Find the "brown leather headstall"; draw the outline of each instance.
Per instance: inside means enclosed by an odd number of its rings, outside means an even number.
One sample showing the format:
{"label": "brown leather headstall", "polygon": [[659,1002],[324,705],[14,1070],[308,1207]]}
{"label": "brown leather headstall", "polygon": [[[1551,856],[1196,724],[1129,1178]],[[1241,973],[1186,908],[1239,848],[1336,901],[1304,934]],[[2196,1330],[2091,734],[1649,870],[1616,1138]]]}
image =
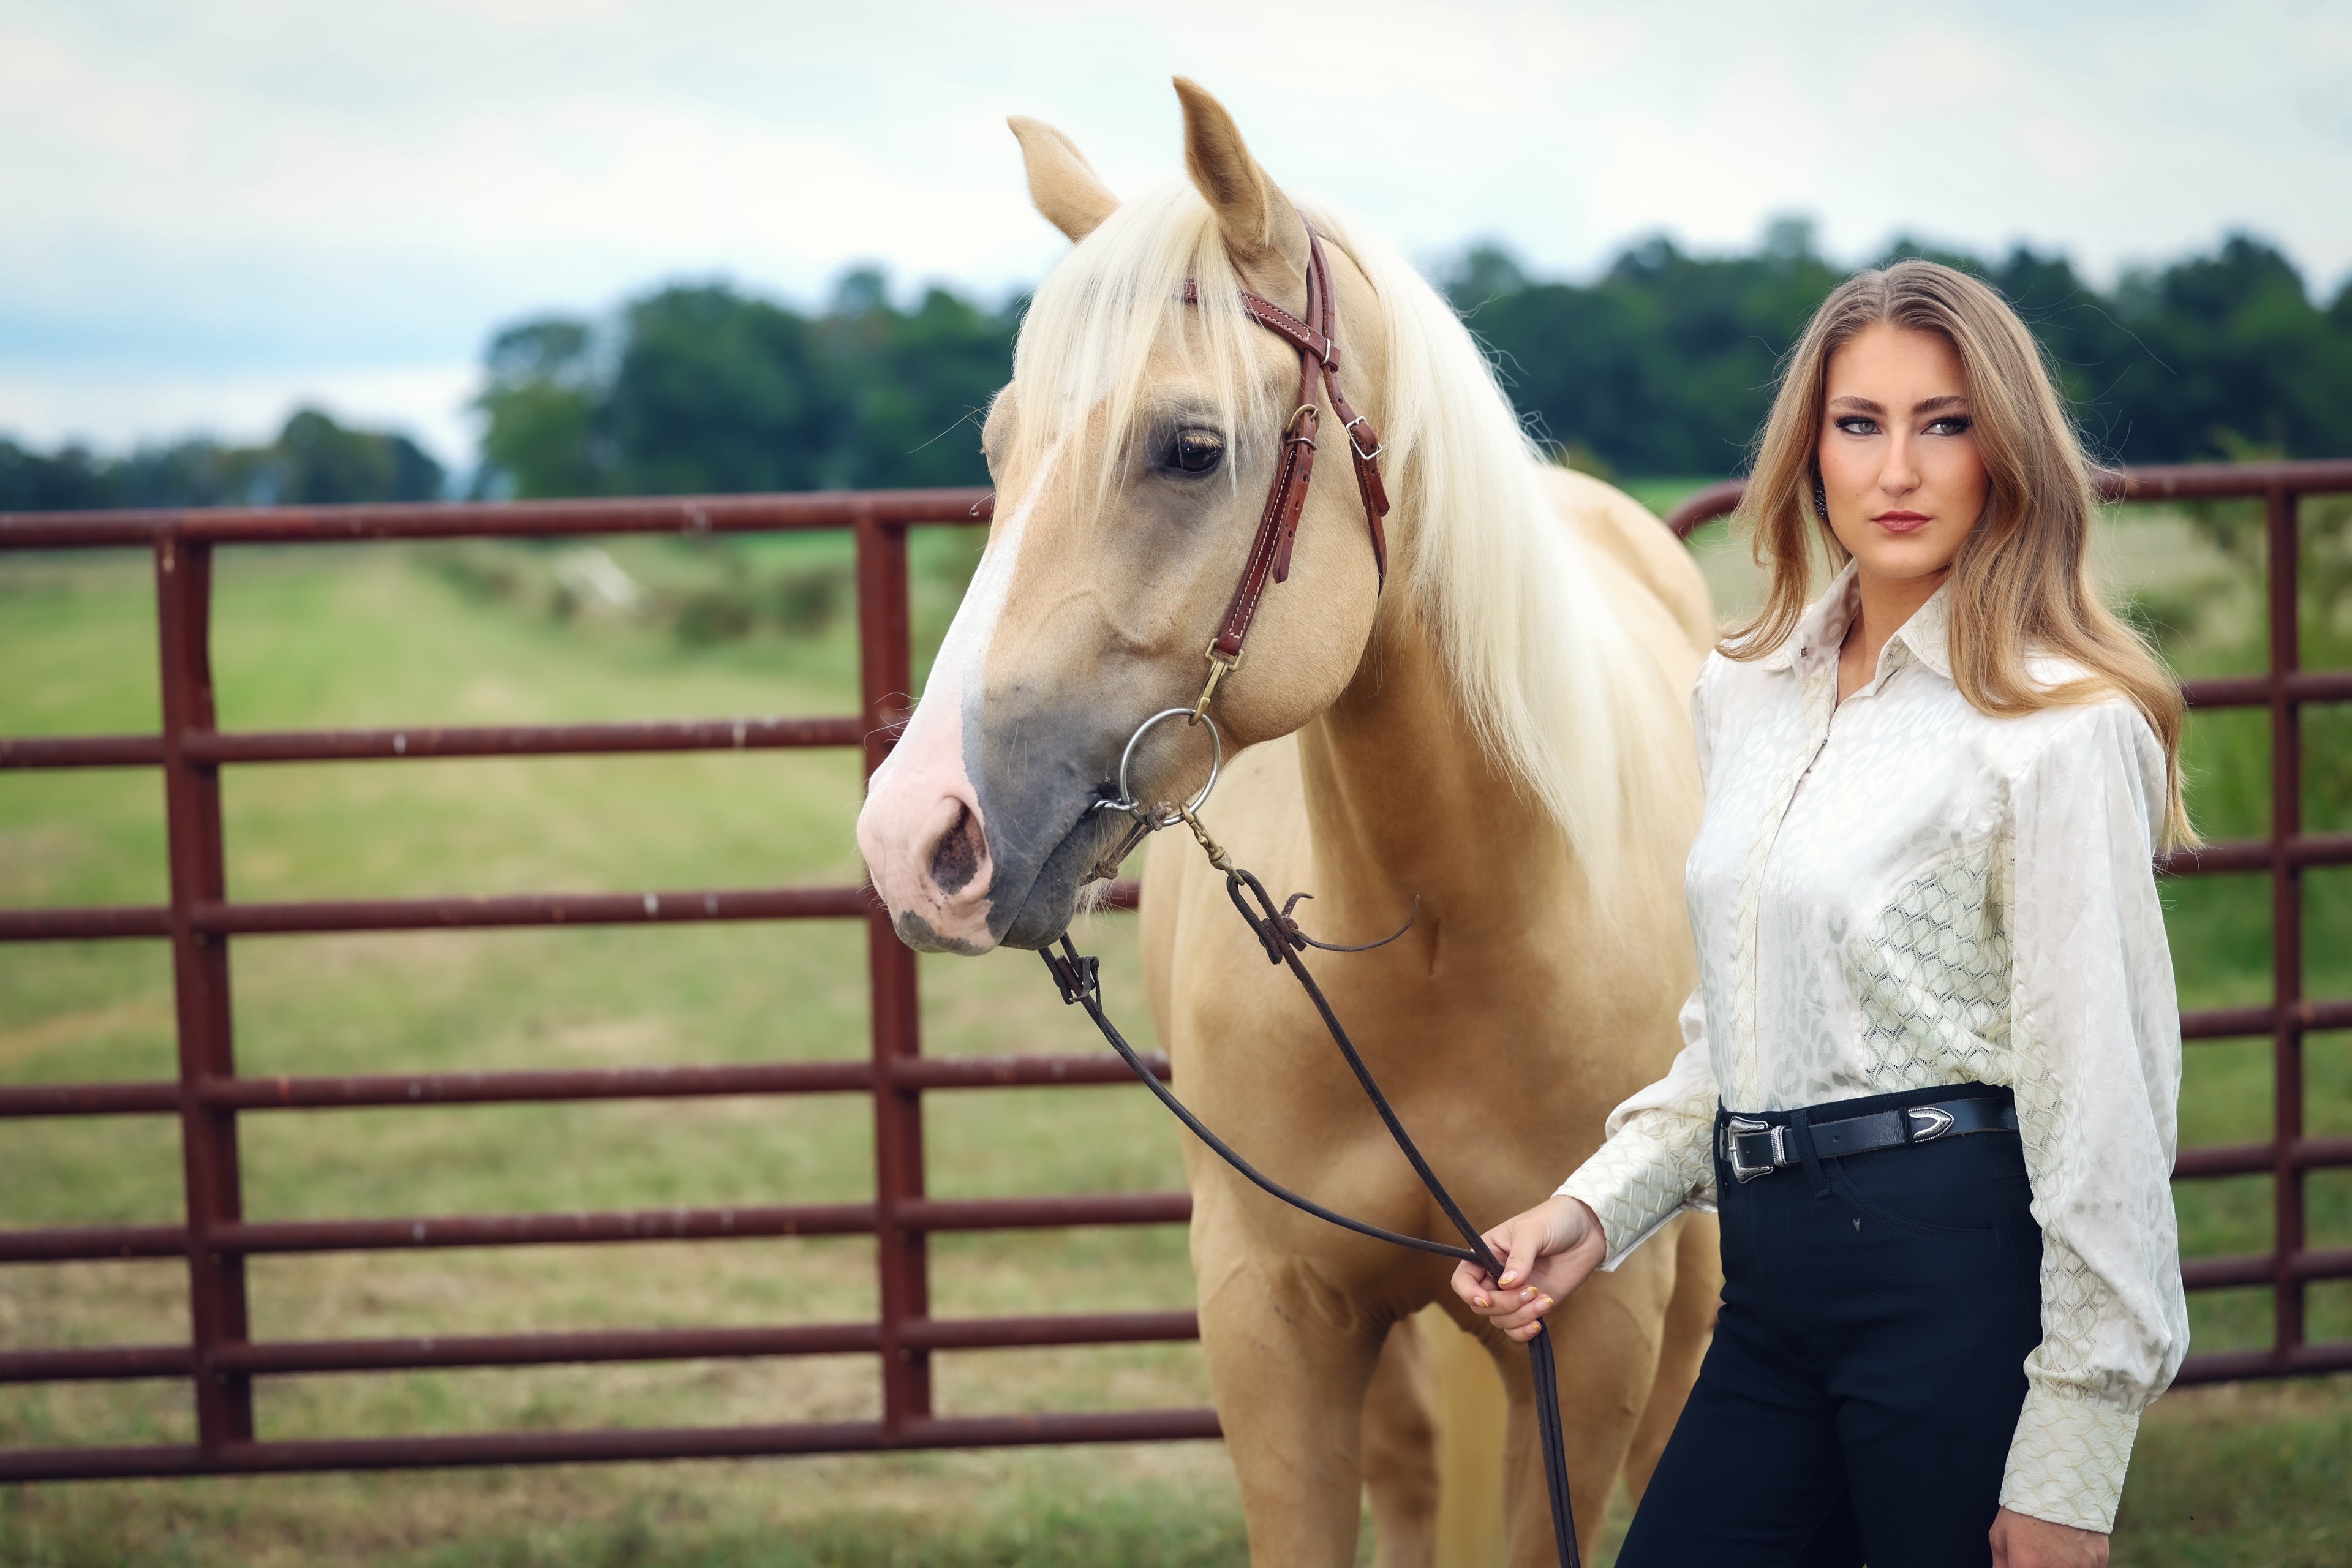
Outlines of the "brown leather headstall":
{"label": "brown leather headstall", "polygon": [[[1348,441],[1381,587],[1385,585],[1386,545],[1382,519],[1391,508],[1377,462],[1383,448],[1370,424],[1349,405],[1339,384],[1339,352],[1334,338],[1336,321],[1335,290],[1320,238],[1308,225],[1309,251],[1305,320],[1247,290],[1238,292],[1243,310],[1252,320],[1292,344],[1300,356],[1300,380],[1296,406],[1282,428],[1282,455],[1244,569],[1215,637],[1206,650],[1211,674],[1192,711],[1195,721],[1204,714],[1220,679],[1240,662],[1243,647],[1269,580],[1286,582],[1295,540],[1310,484],[1321,416],[1317,384],[1318,374]],[[1187,279],[1183,296],[1188,303],[1198,303],[1197,283]]]}

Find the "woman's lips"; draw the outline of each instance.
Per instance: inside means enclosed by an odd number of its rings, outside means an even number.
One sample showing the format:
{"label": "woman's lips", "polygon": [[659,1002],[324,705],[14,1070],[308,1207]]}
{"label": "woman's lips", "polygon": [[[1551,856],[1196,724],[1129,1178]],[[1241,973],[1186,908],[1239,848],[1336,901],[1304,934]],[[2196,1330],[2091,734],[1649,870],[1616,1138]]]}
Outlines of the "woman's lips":
{"label": "woman's lips", "polygon": [[1890,532],[1903,534],[1917,531],[1932,521],[1927,515],[1907,510],[1896,510],[1880,514],[1872,519],[1874,523]]}

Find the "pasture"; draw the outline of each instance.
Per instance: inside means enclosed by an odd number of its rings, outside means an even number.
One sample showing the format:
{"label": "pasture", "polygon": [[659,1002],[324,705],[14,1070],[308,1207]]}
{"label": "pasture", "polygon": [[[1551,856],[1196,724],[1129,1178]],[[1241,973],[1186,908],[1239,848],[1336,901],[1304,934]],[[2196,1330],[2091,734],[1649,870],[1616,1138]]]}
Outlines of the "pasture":
{"label": "pasture", "polygon": [[[1221,1449],[1181,1445],[440,1474],[52,1486],[0,1490],[0,1562],[18,1563],[1194,1564],[1241,1561],[1240,1526]],[[649,617],[599,612],[566,548],[485,545],[223,551],[213,642],[223,728],[547,721],[853,711],[856,673],[843,540],[613,542],[609,552],[666,609]],[[240,1068],[257,1074],[730,1062],[857,1056],[865,1050],[864,933],[852,924],[795,923],[238,940],[233,951]],[[242,900],[787,885],[854,879],[857,763],[847,752],[255,766],[226,773],[230,890]],[[247,1214],[267,1219],[855,1200],[867,1194],[873,1151],[862,1097],[252,1114],[242,1121]],[[257,1339],[854,1321],[877,1310],[868,1242],[796,1240],[257,1258],[249,1273]],[[2179,1393],[2148,1419],[2116,1550],[2118,1563],[2339,1563],[2351,1550],[2352,1380]],[[877,1413],[872,1357],[263,1379],[257,1417],[268,1436],[860,1418]],[[156,725],[152,587],[144,556],[0,557],[0,735],[140,731]],[[926,1105],[931,1192],[945,1197],[1178,1187],[1177,1134],[1139,1089],[1092,1088],[934,1095]],[[172,977],[160,942],[0,946],[0,1077],[14,1083],[172,1076]],[[0,774],[0,905],[147,902],[163,896],[161,791],[151,771]],[[1192,1300],[1181,1231],[1170,1227],[935,1237],[931,1291],[940,1316],[1168,1308]],[[0,1122],[0,1226],[172,1220],[179,1214],[177,1129],[167,1118]],[[935,1374],[943,1415],[1200,1405],[1209,1393],[1191,1345],[942,1353]],[[2107,529],[2107,565],[2173,639],[2184,674],[2260,668],[2259,596],[2181,518],[2137,510]],[[158,1342],[184,1332],[184,1267],[130,1261],[0,1271],[0,1347]],[[921,961],[928,1053],[1098,1048],[1025,955]],[[2180,880],[2166,889],[2186,1006],[2243,1005],[2267,997],[2267,891],[2259,878]],[[0,1389],[0,1446],[187,1440],[186,1387],[173,1381]],[[2210,838],[2258,831],[2267,801],[2262,716],[2192,721],[2192,808]],[[2182,1114],[2183,1144],[2254,1141],[2268,1135],[2268,1043],[2192,1044]],[[2185,1252],[2239,1254],[2268,1244],[2268,1184],[2249,1177],[2180,1188]],[[2352,994],[2352,872],[2311,873],[2310,994]],[[2352,829],[2352,714],[2309,715],[2309,831]],[[937,642],[978,546],[976,531],[929,530],[914,550],[919,647]],[[2311,1040],[2311,1131],[2352,1133],[2352,1040]],[[2199,1350],[2264,1343],[2266,1291],[2192,1296]],[[1129,920],[1093,922],[1115,1008],[1148,1037]],[[2312,1176],[2312,1246],[2352,1247],[2352,1171]],[[1701,545],[1723,608],[1747,601],[1748,569],[1717,527]],[[2312,1338],[2352,1337],[2352,1281],[2313,1287]],[[2311,665],[2352,663],[2352,626],[2324,618],[2305,642]]]}

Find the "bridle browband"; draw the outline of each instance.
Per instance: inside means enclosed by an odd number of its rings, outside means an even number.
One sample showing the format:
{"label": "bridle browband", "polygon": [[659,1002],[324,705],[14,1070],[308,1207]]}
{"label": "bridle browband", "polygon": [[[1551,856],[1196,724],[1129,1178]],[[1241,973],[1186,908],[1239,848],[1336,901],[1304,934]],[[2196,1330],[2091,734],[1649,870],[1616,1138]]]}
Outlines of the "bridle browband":
{"label": "bridle browband", "polygon": [[[1349,443],[1381,584],[1384,588],[1387,553],[1382,519],[1391,508],[1377,462],[1383,448],[1370,422],[1349,404],[1339,382],[1340,354],[1335,337],[1335,292],[1325,250],[1309,224],[1305,320],[1245,289],[1237,292],[1242,310],[1252,321],[1291,343],[1300,357],[1300,378],[1296,407],[1283,426],[1281,458],[1243,571],[1214,638],[1204,652],[1211,671],[1191,714],[1196,721],[1204,715],[1219,680],[1239,664],[1245,641],[1268,582],[1286,582],[1297,531],[1308,493],[1321,416],[1316,383],[1318,375]],[[1188,279],[1182,290],[1185,302],[1198,304],[1199,286]]]}

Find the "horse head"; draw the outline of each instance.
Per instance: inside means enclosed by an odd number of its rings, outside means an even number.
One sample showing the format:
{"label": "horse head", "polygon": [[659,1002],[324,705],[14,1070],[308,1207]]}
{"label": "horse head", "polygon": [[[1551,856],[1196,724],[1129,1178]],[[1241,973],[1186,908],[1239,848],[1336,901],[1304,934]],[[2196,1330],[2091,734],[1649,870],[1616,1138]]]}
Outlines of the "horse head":
{"label": "horse head", "polygon": [[[871,878],[902,939],[919,950],[980,953],[1001,944],[1040,948],[1063,933],[1097,868],[1128,836],[1133,819],[1097,805],[1117,795],[1123,751],[1154,712],[1193,706],[1211,670],[1205,657],[1249,553],[1297,400],[1299,355],[1244,312],[1243,290],[1302,314],[1311,256],[1307,221],[1254,159],[1226,110],[1181,78],[1188,180],[1123,206],[1066,136],[1034,120],[1013,119],[1035,207],[1075,244],[1037,292],[1016,344],[1013,380],[995,396],[982,436],[996,502],[986,549],[904,733],[873,778],[856,831]],[[1345,464],[1318,464],[1284,583],[1267,587],[1241,665],[1222,679],[1213,712],[1226,753],[1295,731],[1338,698],[1360,662],[1381,597],[1374,551]],[[1333,250],[1338,329],[1352,394],[1376,428],[1385,348],[1371,285],[1343,251]],[[1140,739],[1128,782],[1146,805],[1182,801],[1207,779],[1214,739],[1200,726],[1169,721]],[[1348,437],[1327,410],[1320,422],[1325,444]]]}

